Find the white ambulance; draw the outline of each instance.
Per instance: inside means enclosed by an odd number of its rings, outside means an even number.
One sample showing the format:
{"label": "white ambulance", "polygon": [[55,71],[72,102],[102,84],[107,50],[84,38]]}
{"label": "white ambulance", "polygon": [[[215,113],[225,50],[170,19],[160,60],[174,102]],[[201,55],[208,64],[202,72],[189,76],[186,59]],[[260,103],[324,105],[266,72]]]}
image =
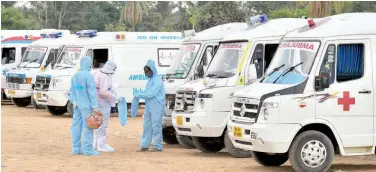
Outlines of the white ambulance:
{"label": "white ambulance", "polygon": [[26,50],[27,46],[29,45],[40,38],[39,34],[41,33],[41,30],[2,30],[1,33],[1,68],[2,72],[1,79],[1,86],[2,92],[1,100],[7,99],[5,92],[4,92],[6,87],[7,89],[6,78],[6,73],[11,70],[15,69],[22,58],[22,56]]}
{"label": "white ambulance", "polygon": [[66,30],[67,31],[50,32],[42,33],[41,36],[42,38],[34,42],[28,46],[22,59],[15,70],[11,70],[6,74],[6,78],[7,88],[5,88],[5,93],[7,97],[11,98],[13,102],[16,106],[23,107],[28,106],[32,101],[33,90],[36,74],[42,70],[47,66],[54,63],[58,54],[58,49],[63,43],[70,36],[70,31]]}
{"label": "white ambulance", "polygon": [[306,171],[315,172],[327,171],[331,165],[335,154],[346,156],[375,154],[376,136],[376,121],[374,109],[375,105],[375,96],[374,92],[376,76],[373,71],[376,67],[376,22],[375,24],[376,13],[354,13],[350,14],[342,14],[315,20],[309,20],[305,27],[287,34],[280,45],[265,77],[258,83],[248,87],[234,94],[233,108],[227,131],[235,147],[240,149],[251,150],[256,161],[265,166],[278,166],[283,164],[289,159],[294,170],[300,172]]}
{"label": "white ambulance", "polygon": [[182,145],[187,148],[194,148],[191,138],[185,137],[177,137],[171,121],[171,115],[174,108],[175,102],[176,87],[193,80],[203,77],[206,69],[214,55],[215,51],[218,47],[220,41],[227,35],[233,32],[238,31],[247,27],[247,23],[229,23],[210,28],[195,34],[194,30],[192,30],[183,32],[184,37],[183,42],[175,59],[171,66],[167,72],[164,85],[166,96],[166,110],[163,119],[163,139],[166,144],[175,144],[179,142]]}
{"label": "white ambulance", "polygon": [[278,46],[283,36],[288,32],[302,26],[306,23],[306,19],[292,18],[275,19],[268,21],[267,15],[260,15],[251,18],[252,23],[255,23],[253,27],[230,35],[220,42],[220,46],[207,71],[204,79],[198,80],[182,86],[177,89],[175,110],[173,114],[173,125],[179,135],[192,136],[194,144],[197,148],[203,152],[219,152],[225,147],[232,156],[242,158],[250,156],[250,151],[234,148],[225,132],[231,109],[231,99],[229,99],[233,92],[253,83],[263,76],[265,70],[269,65]]}
{"label": "white ambulance", "polygon": [[118,66],[113,78],[119,86],[116,91],[118,96],[124,96],[129,104],[134,95],[145,88],[147,79],[143,71],[143,67],[145,66],[148,59],[154,59],[160,76],[164,75],[171,64],[180,46],[182,37],[180,32],[98,32],[94,30],[77,31],[78,38],[74,43],[66,45],[61,53],[58,61],[53,70],[44,73],[44,76],[38,76],[42,81],[45,76],[51,77],[51,80],[46,80],[45,86],[48,87],[47,96],[47,109],[53,115],[62,115],[67,112],[72,116],[72,107],[67,97],[70,87],[71,78],[74,73],[78,71],[80,58],[87,55],[93,57],[93,69],[97,69],[103,66],[107,60],[113,60]]}

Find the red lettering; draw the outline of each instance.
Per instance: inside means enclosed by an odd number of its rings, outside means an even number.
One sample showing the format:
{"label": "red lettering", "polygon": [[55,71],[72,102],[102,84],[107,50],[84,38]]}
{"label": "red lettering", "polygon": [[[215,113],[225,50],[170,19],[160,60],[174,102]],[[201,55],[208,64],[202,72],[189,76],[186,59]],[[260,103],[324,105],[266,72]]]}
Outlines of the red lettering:
{"label": "red lettering", "polygon": [[314,48],[313,44],[310,44],[309,48],[307,48],[313,50]]}
{"label": "red lettering", "polygon": [[294,48],[314,50],[314,44],[309,43],[293,42],[284,42],[286,43],[281,43],[280,47],[283,48]]}

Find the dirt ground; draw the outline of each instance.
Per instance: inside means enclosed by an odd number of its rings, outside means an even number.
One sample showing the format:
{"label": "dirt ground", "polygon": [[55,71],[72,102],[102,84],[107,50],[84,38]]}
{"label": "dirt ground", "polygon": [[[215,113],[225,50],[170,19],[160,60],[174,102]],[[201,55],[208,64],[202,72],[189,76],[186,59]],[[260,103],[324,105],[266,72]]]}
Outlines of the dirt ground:
{"label": "dirt ground", "polygon": [[[229,156],[226,152],[222,152],[215,154],[206,154],[196,150],[189,150],[181,148],[179,145],[165,145],[164,152],[150,153],[140,153],[134,152],[139,148],[139,144],[142,130],[142,118],[140,117],[133,120],[129,120],[126,126],[122,127],[116,117],[112,117],[109,126],[109,142],[117,151],[113,153],[106,153],[99,156],[71,156],[71,142],[70,131],[71,117],[67,116],[53,116],[44,110],[35,110],[31,108],[17,108],[12,105],[2,105],[1,110],[1,122],[2,126],[1,145],[1,171],[6,172],[49,172],[56,171],[60,172],[109,171],[127,171],[154,172],[199,171],[203,172],[216,171],[216,172],[223,171],[247,172],[251,171],[270,172],[283,172],[293,171],[289,163],[287,163],[280,167],[272,168],[263,167],[259,165],[251,158],[245,159],[236,159]],[[332,167],[333,171],[376,171],[376,156],[368,156],[366,157],[336,157],[335,163]]]}

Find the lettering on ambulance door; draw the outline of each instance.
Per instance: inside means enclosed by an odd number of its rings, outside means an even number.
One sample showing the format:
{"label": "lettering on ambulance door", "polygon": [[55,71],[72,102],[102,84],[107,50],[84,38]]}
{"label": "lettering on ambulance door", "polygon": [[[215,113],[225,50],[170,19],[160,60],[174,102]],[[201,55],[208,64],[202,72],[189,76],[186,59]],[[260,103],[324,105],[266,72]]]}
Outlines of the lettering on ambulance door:
{"label": "lettering on ambulance door", "polygon": [[316,118],[328,121],[332,124],[338,133],[345,148],[350,148],[361,147],[365,148],[373,145],[373,107],[372,64],[370,44],[370,40],[342,40],[340,41],[329,41],[324,48],[324,56],[320,65],[316,73],[315,86]]}

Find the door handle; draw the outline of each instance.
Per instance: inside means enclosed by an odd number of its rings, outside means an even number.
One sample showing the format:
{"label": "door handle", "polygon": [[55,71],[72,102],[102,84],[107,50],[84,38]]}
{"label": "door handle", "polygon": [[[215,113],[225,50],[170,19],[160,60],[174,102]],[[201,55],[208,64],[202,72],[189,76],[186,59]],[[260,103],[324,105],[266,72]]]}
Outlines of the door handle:
{"label": "door handle", "polygon": [[357,93],[361,94],[370,94],[372,92],[369,90],[362,90]]}

